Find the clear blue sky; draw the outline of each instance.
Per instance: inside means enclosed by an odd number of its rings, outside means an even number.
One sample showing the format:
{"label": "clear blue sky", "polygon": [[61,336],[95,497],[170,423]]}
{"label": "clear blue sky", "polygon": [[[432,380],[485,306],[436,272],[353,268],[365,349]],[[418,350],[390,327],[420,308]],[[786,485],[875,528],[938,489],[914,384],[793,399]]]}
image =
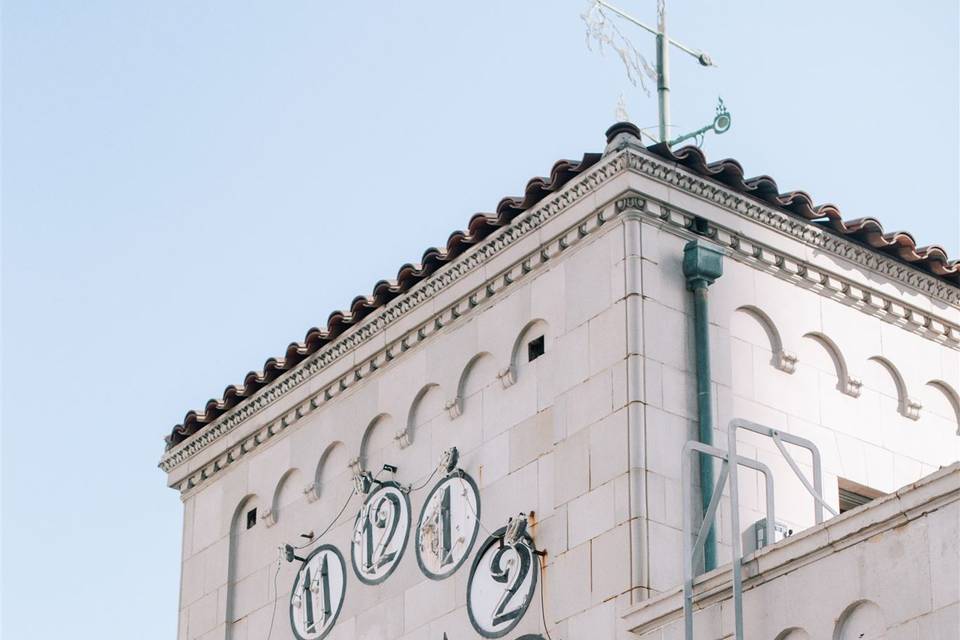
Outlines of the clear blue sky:
{"label": "clear blue sky", "polygon": [[[521,193],[527,178],[547,172],[554,160],[600,149],[621,91],[637,124],[655,124],[656,101],[628,85],[616,58],[586,51],[579,2],[201,2],[194,0],[107,2],[5,1],[2,14],[3,524],[3,636],[19,640],[67,634],[71,639],[174,638],[179,584],[180,500],[157,468],[165,433],[182,417],[326,318],[431,245],[441,244],[476,211],[491,211],[502,196]],[[888,1],[722,2],[671,2],[670,27],[675,37],[709,51],[722,66],[710,71],[674,54],[674,122],[686,129],[707,123],[720,93],[734,114],[732,131],[704,145],[710,158],[737,157],[749,174],[772,174],[783,189],[805,188],[820,202],[835,202],[848,217],[877,216],[888,229],[909,228],[921,243],[940,243],[958,253],[958,9],[955,0],[905,3]],[[655,1],[628,0],[623,5],[653,22]],[[652,40],[636,31],[636,40],[652,59]]]}

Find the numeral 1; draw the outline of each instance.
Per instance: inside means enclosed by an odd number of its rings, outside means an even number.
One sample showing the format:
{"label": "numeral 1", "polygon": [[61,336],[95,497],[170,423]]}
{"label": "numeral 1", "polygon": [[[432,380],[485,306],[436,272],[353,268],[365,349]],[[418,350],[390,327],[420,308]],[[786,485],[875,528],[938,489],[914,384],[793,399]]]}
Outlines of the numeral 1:
{"label": "numeral 1", "polygon": [[440,513],[441,537],[442,544],[441,567],[451,563],[452,537],[451,512],[451,489],[449,484],[444,487],[441,503]]}
{"label": "numeral 1", "polygon": [[310,568],[307,567],[304,574],[303,588],[304,596],[304,617],[305,630],[308,632],[313,632],[315,626],[313,606],[313,600],[311,588],[312,582]]}

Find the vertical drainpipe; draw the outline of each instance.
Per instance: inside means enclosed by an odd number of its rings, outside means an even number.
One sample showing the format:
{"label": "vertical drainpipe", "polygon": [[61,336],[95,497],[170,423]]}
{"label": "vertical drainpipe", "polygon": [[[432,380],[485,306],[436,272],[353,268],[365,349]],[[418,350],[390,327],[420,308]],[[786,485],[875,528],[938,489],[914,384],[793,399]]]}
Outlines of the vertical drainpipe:
{"label": "vertical drainpipe", "polygon": [[[708,288],[722,273],[722,252],[697,240],[692,240],[685,245],[682,266],[688,289],[692,292],[694,300],[694,332],[696,356],[696,373],[699,441],[704,444],[713,445],[713,420],[710,357]],[[713,491],[713,457],[700,454],[700,489],[702,501],[702,514],[706,513]],[[716,551],[715,528],[712,524],[704,546],[704,572],[710,571],[716,567]]]}

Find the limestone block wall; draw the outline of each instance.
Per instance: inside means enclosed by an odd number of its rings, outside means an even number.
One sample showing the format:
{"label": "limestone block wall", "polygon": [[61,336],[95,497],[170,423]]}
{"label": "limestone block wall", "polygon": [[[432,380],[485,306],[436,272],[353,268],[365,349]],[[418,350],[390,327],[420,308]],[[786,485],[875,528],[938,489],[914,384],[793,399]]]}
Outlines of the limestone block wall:
{"label": "limestone block wall", "polygon": [[[540,586],[523,620],[507,637],[543,632],[543,618],[560,637],[573,637],[597,624],[598,615],[611,630],[615,623],[613,598],[629,591],[631,583],[628,457],[625,381],[624,237],[621,226],[611,224],[515,289],[451,329],[436,335],[302,421],[295,429],[247,455],[186,498],[180,624],[180,638],[292,639],[287,604],[297,565],[277,561],[278,545],[305,542],[299,534],[332,526],[322,540],[338,547],[348,563],[344,608],[329,638],[428,639],[477,637],[465,609],[469,561],[447,580],[430,581],[420,571],[410,542],[396,571],[382,585],[365,586],[356,579],[349,564],[350,538],[360,499],[351,495],[351,465],[378,472],[385,462],[399,467],[395,480],[417,488],[410,495],[414,523],[432,483],[427,480],[444,448],[458,446],[462,468],[474,478],[480,490],[482,526],[477,544],[519,511],[533,513],[532,535],[538,547],[547,551]],[[527,344],[543,335],[545,354],[528,363]],[[255,507],[257,521],[248,529],[247,517]]]}
{"label": "limestone block wall", "polygon": [[[744,418],[814,440],[823,455],[826,499],[836,507],[839,478],[889,492],[960,457],[960,353],[942,326],[925,334],[908,314],[893,322],[892,299],[960,325],[960,310],[837,258],[729,210],[631,169],[630,157],[618,152],[599,163],[593,174],[554,200],[555,217],[436,290],[376,334],[215,441],[171,468],[169,482],[185,491],[180,639],[291,639],[287,602],[297,566],[277,561],[277,548],[311,531],[338,548],[348,562],[345,605],[330,638],[435,640],[477,637],[465,610],[469,561],[445,581],[424,578],[409,543],[396,571],[379,586],[361,585],[349,567],[350,531],[361,500],[351,495],[353,470],[397,465],[396,481],[416,488],[410,495],[414,523],[433,481],[428,478],[443,450],[458,446],[462,465],[480,487],[482,527],[477,544],[519,511],[531,512],[536,547],[546,550],[540,584],[523,620],[506,638],[549,631],[558,639],[625,636],[620,613],[681,584],[682,486],[681,450],[697,434],[691,300],[681,270],[682,246],[693,237],[694,215],[727,230],[707,237],[725,250],[724,275],[710,288],[715,440],[723,448],[730,418]],[[778,519],[798,532],[813,524],[813,504],[770,440],[743,434],[738,443],[740,454],[762,461],[774,470]],[[784,276],[775,261],[746,257],[737,249],[749,240],[842,278],[846,284],[834,288]],[[745,531],[761,516],[763,492],[758,476],[741,473],[741,523]],[[730,558],[729,499],[719,509],[719,562]],[[527,344],[542,335],[546,353],[528,362]],[[877,299],[853,301],[849,283],[877,292]],[[809,474],[809,458],[797,451],[797,462]],[[479,302],[458,303],[472,291]]]}
{"label": "limestone block wall", "polygon": [[[825,499],[837,509],[839,478],[889,493],[959,459],[960,445],[957,391],[960,387],[960,352],[745,263],[725,258],[723,275],[710,288],[712,378],[714,392],[715,444],[726,449],[729,421],[736,416],[814,441],[822,456]],[[696,391],[692,331],[692,303],[682,275],[681,262],[686,236],[644,220],[642,227],[644,362],[644,416],[647,450],[645,471],[650,554],[649,587],[659,593],[682,582],[681,490],[681,449],[685,441],[696,437]],[[814,503],[771,439],[741,431],[737,453],[767,464],[774,472],[777,519],[796,532],[814,524]],[[764,487],[761,475],[746,469],[740,474],[740,519],[746,551],[751,549],[750,525],[764,517]],[[719,513],[718,562],[730,561],[729,499],[723,500]],[[788,447],[807,476],[812,477],[811,460],[806,450]]]}

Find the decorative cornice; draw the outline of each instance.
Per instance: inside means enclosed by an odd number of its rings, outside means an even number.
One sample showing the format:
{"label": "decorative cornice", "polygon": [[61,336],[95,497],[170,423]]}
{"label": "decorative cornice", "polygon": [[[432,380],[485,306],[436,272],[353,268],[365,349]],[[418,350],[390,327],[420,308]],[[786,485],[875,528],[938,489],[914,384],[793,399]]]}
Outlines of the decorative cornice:
{"label": "decorative cornice", "polygon": [[876,272],[925,294],[956,306],[960,306],[960,289],[942,280],[862,245],[852,242],[810,222],[761,204],[755,200],[677,167],[656,157],[628,149],[624,151],[628,169],[696,196],[713,204],[724,208],[809,245],[840,257],[871,271]]}
{"label": "decorative cornice", "polygon": [[[871,288],[862,285],[731,230],[669,204],[647,197],[631,194],[617,199],[616,207],[620,211],[631,209],[638,198],[645,203],[645,208],[636,210],[647,219],[653,221],[666,230],[677,232],[685,237],[707,236],[726,249],[728,256],[737,261],[858,309],[863,312],[948,347],[960,350],[960,326]],[[796,356],[789,352],[781,352],[774,356],[776,367],[791,374],[796,364]],[[860,380],[850,379],[850,390],[843,390],[850,395],[859,395]],[[646,203],[657,203],[658,207],[646,207]],[[700,226],[693,232],[695,224]]]}
{"label": "decorative cornice", "polygon": [[[686,192],[887,277],[955,306],[960,305],[960,289],[803,221],[760,204],[654,157],[629,148],[609,157],[481,243],[374,314],[248,400],[164,454],[158,466],[168,473],[240,426],[388,328],[553,219],[624,171],[633,171]],[[181,490],[187,491],[372,373],[441,328],[465,314],[578,241],[606,221],[601,211],[565,232],[451,305],[416,329],[377,352],[366,361],[236,445],[181,483]],[[731,257],[833,298],[841,299],[865,312],[953,348],[960,348],[960,328],[942,319],[724,229],[712,225],[714,238],[730,247]],[[659,217],[664,224],[690,229],[695,215],[664,206]],[[614,213],[632,212],[651,198],[634,194],[618,200]],[[507,387],[514,379],[513,371],[505,371],[500,381]]]}
{"label": "decorative cornice", "polygon": [[[332,364],[342,356],[381,332],[389,325],[437,295],[558,215],[623,170],[623,156],[616,156],[595,168],[574,184],[520,218],[454,263],[439,272],[362,324],[242,405],[165,454],[159,465],[162,470],[169,472],[226,435],[261,410],[271,405]],[[397,357],[473,310],[579,242],[614,215],[601,209],[517,261],[500,273],[388,345],[278,418],[272,421],[182,482],[179,489],[186,491],[212,476],[243,455],[374,373]],[[401,447],[406,440],[404,431],[396,437]]]}

